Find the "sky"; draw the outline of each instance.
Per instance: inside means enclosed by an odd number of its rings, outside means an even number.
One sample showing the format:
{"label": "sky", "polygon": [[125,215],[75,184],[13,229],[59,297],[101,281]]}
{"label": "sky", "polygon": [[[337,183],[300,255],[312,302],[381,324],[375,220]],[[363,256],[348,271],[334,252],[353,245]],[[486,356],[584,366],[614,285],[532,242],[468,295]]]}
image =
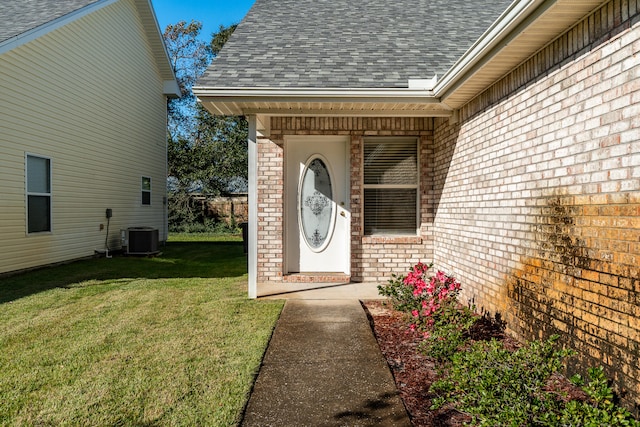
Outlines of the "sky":
{"label": "sky", "polygon": [[239,23],[249,10],[256,0],[151,0],[162,33],[168,24],[174,24],[182,20],[189,22],[193,20],[199,21],[204,25],[200,37],[209,43],[212,34],[218,31],[220,25],[228,26],[235,23]]}

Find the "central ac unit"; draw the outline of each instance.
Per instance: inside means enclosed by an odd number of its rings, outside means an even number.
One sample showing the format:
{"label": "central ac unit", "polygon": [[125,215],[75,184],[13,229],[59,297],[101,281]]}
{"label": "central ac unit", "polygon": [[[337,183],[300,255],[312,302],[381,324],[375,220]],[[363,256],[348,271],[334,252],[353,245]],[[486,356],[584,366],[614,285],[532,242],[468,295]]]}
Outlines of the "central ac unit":
{"label": "central ac unit", "polygon": [[121,230],[122,246],[126,254],[135,255],[151,255],[159,253],[158,248],[159,234],[158,229],[150,227],[130,227],[125,230]]}

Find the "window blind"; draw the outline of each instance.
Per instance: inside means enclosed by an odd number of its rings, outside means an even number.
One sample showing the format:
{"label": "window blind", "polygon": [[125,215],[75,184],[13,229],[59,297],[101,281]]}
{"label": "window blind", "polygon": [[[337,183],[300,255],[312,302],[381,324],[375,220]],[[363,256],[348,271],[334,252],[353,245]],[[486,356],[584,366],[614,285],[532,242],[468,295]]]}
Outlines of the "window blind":
{"label": "window blind", "polygon": [[364,150],[364,184],[393,185],[417,185],[417,144],[415,139],[397,141],[371,142],[365,141]]}
{"label": "window blind", "polygon": [[365,218],[365,234],[369,235],[376,234],[390,234],[415,235],[417,227],[416,204],[416,189],[365,189],[365,202],[364,206]]}
{"label": "window blind", "polygon": [[417,142],[415,138],[408,138],[388,139],[365,139],[364,148],[364,231],[366,235],[379,234],[390,234],[415,235],[417,230],[418,180],[418,157]]}

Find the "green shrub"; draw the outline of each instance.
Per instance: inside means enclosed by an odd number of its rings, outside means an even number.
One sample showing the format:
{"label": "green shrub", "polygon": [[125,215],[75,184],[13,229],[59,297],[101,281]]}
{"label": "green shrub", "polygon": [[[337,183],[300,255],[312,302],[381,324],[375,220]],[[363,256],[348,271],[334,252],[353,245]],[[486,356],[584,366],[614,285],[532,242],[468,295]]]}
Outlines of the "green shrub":
{"label": "green shrub", "polygon": [[441,362],[446,362],[450,361],[454,354],[466,345],[469,340],[469,330],[478,319],[471,308],[457,306],[454,300],[450,300],[439,309],[433,316],[433,323],[430,331],[424,333],[425,340],[420,344],[419,349],[421,352],[431,358]]}
{"label": "green shrub", "polygon": [[[557,334],[546,341],[535,341],[515,351],[506,350],[499,341],[476,342],[466,351],[459,352],[454,355],[446,377],[434,383],[429,390],[439,396],[433,402],[432,409],[436,409],[447,403],[453,404],[457,409],[470,415],[474,426],[538,426],[553,427],[557,426],[588,427],[626,426],[640,427],[640,423],[632,418],[628,411],[614,404],[612,391],[601,367],[589,369],[590,382],[583,388],[588,397],[587,401],[572,400],[566,403],[547,388],[550,377],[562,371],[564,359],[575,353],[570,350],[554,350]],[[578,378],[573,378],[574,385],[578,383]]]}
{"label": "green shrub", "polygon": [[[640,421],[634,420],[629,412],[623,408],[614,404],[614,394],[605,375],[602,367],[597,368],[589,368],[588,373],[590,381],[582,388],[589,398],[587,401],[571,401],[567,403],[562,412],[558,418],[560,425],[591,427],[616,426],[623,426],[640,427]],[[577,385],[582,385],[582,379],[578,376],[572,378],[572,382]]]}
{"label": "green shrub", "polygon": [[[421,332],[425,338],[418,349],[431,358],[440,362],[439,368],[445,376],[432,384],[430,391],[438,396],[433,400],[431,409],[437,409],[448,404],[469,415],[474,426],[611,427],[623,426],[640,427],[640,422],[634,420],[628,411],[614,404],[612,391],[601,367],[589,369],[589,383],[582,388],[588,397],[586,401],[574,400],[567,402],[556,393],[549,390],[550,378],[564,370],[564,360],[575,353],[571,350],[556,350],[555,345],[559,337],[555,335],[544,341],[534,341],[515,351],[508,350],[496,338],[486,342],[487,336],[469,345],[474,324],[481,318],[474,313],[474,307],[461,307],[457,300],[460,290],[460,282],[440,271],[433,275],[429,275],[432,264],[418,263],[404,276],[394,274],[387,284],[378,286],[379,293],[389,298],[394,308],[407,314],[411,320],[410,329]],[[504,331],[505,325],[497,315],[495,319],[484,316],[483,321],[495,331]],[[573,383],[578,384],[580,378],[574,376]]]}
{"label": "green shrub", "polygon": [[170,224],[169,231],[173,233],[206,233],[223,235],[230,234],[240,234],[240,229],[234,224],[230,225],[224,222],[216,221],[212,219],[206,218],[200,221],[186,222],[178,224]]}
{"label": "green shrub", "polygon": [[552,374],[558,372],[562,367],[562,360],[572,352],[565,350],[556,351],[553,347],[559,337],[555,336],[544,342],[535,341],[515,351],[509,351],[497,340],[475,342],[468,351],[459,352],[454,355],[447,377],[432,384],[431,391],[439,396],[433,403],[432,409],[438,408],[448,401],[455,404],[459,410],[471,415],[474,425],[485,426],[497,426],[548,425],[539,417],[547,412],[558,413],[560,402],[555,395],[545,392],[544,388]]}

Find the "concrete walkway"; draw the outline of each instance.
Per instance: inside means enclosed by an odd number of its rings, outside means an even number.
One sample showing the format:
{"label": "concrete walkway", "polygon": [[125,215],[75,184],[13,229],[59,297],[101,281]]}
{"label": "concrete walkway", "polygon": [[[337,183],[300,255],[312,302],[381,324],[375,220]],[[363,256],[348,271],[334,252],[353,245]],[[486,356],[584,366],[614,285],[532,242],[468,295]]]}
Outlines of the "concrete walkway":
{"label": "concrete walkway", "polygon": [[305,299],[299,294],[297,299],[289,299],[286,303],[268,348],[241,425],[248,426],[411,426],[410,421],[395,386],[391,373],[376,343],[365,312],[357,299]]}

